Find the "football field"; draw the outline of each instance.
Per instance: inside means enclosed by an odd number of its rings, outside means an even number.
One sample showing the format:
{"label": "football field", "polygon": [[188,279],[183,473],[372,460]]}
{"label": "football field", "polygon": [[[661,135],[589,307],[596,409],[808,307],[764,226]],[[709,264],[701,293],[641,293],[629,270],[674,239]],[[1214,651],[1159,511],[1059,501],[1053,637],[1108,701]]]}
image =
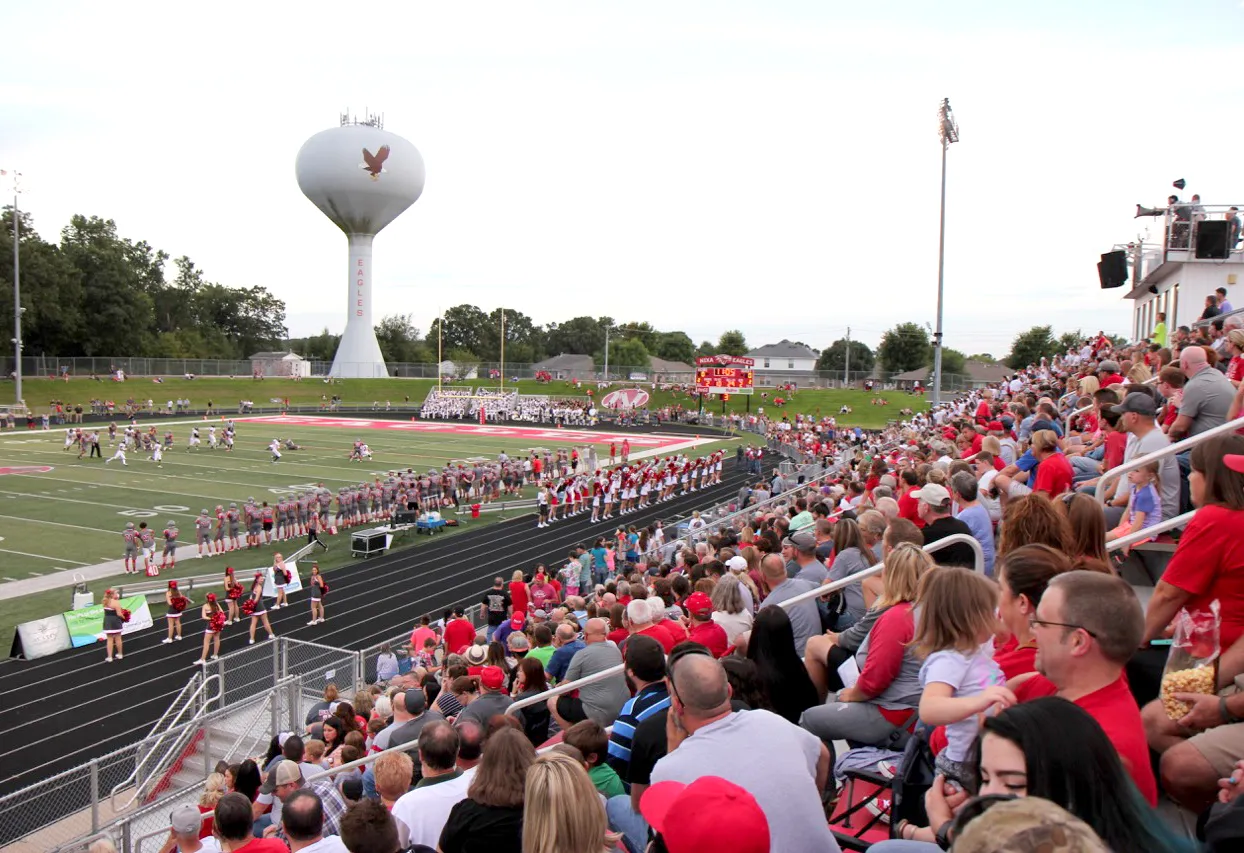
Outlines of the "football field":
{"label": "football field", "polygon": [[[65,428],[0,434],[0,583],[119,559],[123,552],[121,532],[127,523],[145,521],[159,533],[171,519],[181,530],[177,576],[223,571],[229,556],[188,560],[196,554],[193,520],[203,508],[213,515],[217,505],[241,504],[248,498],[270,502],[320,484],[331,490],[409,468],[420,471],[473,457],[495,458],[500,451],[519,458],[534,448],[566,448],[594,444],[601,462],[607,462],[610,442],[630,439],[632,454],[667,453],[698,446],[717,447],[717,442],[692,435],[596,432],[542,427],[483,426],[458,422],[430,422],[306,416],[236,417],[237,435],[233,452],[206,448],[206,426],[222,422],[172,418],[139,421],[142,428],[154,424],[160,436],[171,429],[175,439],[159,468],[140,450],[128,454],[128,466],[106,461],[115,449],[101,429],[102,459],[78,458],[77,448],[64,449]],[[286,451],[276,464],[266,446],[275,438],[291,439],[304,449]],[[370,462],[351,462],[347,457],[356,438],[368,444],[375,456]],[[190,429],[198,425],[205,441],[201,447],[188,451]]]}

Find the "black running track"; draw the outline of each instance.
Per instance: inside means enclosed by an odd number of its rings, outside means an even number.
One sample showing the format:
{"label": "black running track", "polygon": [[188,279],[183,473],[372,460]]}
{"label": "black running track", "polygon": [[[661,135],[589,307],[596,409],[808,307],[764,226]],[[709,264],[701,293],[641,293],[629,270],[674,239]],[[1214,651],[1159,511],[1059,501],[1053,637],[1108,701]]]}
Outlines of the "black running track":
{"label": "black running track", "polygon": [[[475,604],[496,575],[508,577],[515,568],[531,569],[537,562],[552,565],[565,559],[570,547],[613,532],[620,523],[642,525],[704,507],[733,495],[748,478],[727,460],[722,484],[595,525],[586,514],[538,529],[532,514],[444,537],[419,538],[417,545],[330,572],[331,595],[325,599],[327,622],[314,626],[306,625],[309,614],[305,595],[293,594],[291,608],[268,612],[277,635],[348,649],[366,648],[412,628],[421,614],[438,614],[455,604]],[[184,641],[164,645],[163,619],[148,631],[126,637],[124,660],[105,664],[102,643],[32,661],[10,661],[0,666],[0,795],[7,794],[143,738],[196,670],[202,639],[201,619],[187,617]],[[226,627],[221,656],[246,646],[248,623]],[[12,839],[3,837],[11,827],[0,827],[0,846]]]}

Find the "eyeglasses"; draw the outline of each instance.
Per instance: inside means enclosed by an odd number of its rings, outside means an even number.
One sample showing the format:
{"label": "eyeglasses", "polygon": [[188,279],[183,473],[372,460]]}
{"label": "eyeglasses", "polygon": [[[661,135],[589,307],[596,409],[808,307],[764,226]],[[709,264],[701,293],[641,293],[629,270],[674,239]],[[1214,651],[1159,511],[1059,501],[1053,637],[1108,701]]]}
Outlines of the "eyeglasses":
{"label": "eyeglasses", "polygon": [[1045,620],[1037,619],[1034,613],[1029,619],[1030,626],[1064,627],[1065,628],[1082,630],[1095,639],[1099,636],[1093,631],[1082,625]]}

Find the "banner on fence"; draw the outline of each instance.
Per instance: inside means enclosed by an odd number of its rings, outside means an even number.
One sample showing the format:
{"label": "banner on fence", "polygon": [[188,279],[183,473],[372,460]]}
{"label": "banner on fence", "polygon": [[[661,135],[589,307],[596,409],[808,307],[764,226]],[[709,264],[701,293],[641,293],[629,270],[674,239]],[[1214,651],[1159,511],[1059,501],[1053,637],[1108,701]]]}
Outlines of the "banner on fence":
{"label": "banner on fence", "polygon": [[[286,561],[285,565],[292,577],[285,587],[287,593],[297,592],[303,589],[296,561]],[[261,568],[257,571],[266,571],[263,592],[264,597],[275,597],[276,593],[274,568],[270,566],[265,570]]]}
{"label": "banner on fence", "polygon": [[[101,603],[64,613],[63,618],[67,626],[73,648],[89,645],[104,638],[103,629],[104,610]],[[153,621],[145,595],[136,595],[123,598],[119,602],[121,607],[130,611],[131,619],[123,625],[122,635],[124,635],[152,627]]]}

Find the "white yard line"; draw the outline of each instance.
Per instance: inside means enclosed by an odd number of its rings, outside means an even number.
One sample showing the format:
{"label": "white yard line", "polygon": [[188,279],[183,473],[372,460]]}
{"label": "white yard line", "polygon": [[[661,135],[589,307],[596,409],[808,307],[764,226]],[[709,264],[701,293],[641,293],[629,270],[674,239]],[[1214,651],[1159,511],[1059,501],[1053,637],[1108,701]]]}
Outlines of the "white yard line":
{"label": "white yard line", "polygon": [[[6,549],[0,549],[0,553],[7,553],[57,562],[73,563],[79,566],[86,566],[92,564],[67,559]],[[65,567],[53,567],[57,570],[64,570]]]}

